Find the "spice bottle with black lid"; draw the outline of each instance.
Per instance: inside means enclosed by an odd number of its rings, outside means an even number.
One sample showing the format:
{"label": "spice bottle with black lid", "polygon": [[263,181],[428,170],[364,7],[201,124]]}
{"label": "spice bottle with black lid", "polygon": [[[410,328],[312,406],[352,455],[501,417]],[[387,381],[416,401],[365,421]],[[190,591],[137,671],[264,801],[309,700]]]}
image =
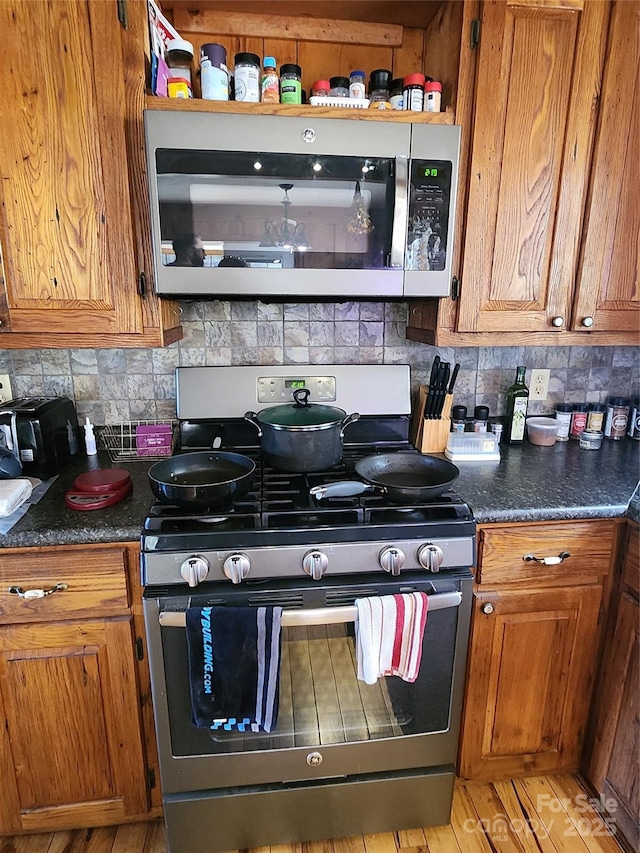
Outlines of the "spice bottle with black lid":
{"label": "spice bottle with black lid", "polygon": [[236,101],[251,102],[260,102],[261,82],[260,59],[257,54],[245,52],[235,54],[234,60],[234,92]]}
{"label": "spice bottle with black lid", "polygon": [[381,104],[387,104],[390,109],[390,94],[389,90],[392,75],[390,70],[384,69],[376,69],[370,73],[369,88],[369,97],[372,107]]}
{"label": "spice bottle with black lid", "polygon": [[281,66],[280,71],[280,101],[284,104],[302,104],[302,90],[301,83],[302,71],[299,65],[292,63],[286,63]]}

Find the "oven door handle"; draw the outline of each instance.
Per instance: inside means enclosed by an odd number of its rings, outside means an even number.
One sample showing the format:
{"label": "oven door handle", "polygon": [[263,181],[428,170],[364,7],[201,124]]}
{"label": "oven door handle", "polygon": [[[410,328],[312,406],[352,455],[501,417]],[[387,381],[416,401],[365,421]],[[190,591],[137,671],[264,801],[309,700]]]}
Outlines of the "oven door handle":
{"label": "oven door handle", "polygon": [[[357,617],[357,608],[353,606],[340,607],[297,609],[284,610],[282,614],[281,625],[285,627],[336,624],[342,623],[355,622]],[[428,611],[459,606],[462,600],[462,594],[457,591],[432,595],[428,596]],[[161,627],[185,627],[186,623],[185,611],[161,611],[158,616]]]}

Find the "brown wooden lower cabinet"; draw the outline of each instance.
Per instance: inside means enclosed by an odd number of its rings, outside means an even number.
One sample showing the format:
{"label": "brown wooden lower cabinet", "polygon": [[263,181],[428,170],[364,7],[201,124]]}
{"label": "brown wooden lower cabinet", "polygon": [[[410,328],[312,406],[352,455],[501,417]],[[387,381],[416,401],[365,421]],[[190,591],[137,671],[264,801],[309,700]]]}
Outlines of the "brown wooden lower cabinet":
{"label": "brown wooden lower cabinet", "polygon": [[[130,609],[128,570],[137,557],[137,549],[115,546],[15,550],[0,553],[0,784],[0,835],[42,830],[115,824],[149,816],[148,762],[143,724],[136,617]],[[41,598],[23,598],[8,591],[10,587],[49,590],[59,583],[67,587]]]}
{"label": "brown wooden lower cabinet", "polygon": [[602,804],[634,851],[640,848],[640,606],[638,601],[640,589],[640,538],[637,525],[630,526],[628,544],[609,624],[595,692],[590,728],[583,769],[584,774],[601,798]]}
{"label": "brown wooden lower cabinet", "polygon": [[613,520],[546,524],[490,525],[478,528],[479,555],[473,609],[467,683],[463,719],[459,772],[462,778],[495,780],[501,778],[578,769],[599,648],[601,612],[606,601],[617,536],[617,524]]}

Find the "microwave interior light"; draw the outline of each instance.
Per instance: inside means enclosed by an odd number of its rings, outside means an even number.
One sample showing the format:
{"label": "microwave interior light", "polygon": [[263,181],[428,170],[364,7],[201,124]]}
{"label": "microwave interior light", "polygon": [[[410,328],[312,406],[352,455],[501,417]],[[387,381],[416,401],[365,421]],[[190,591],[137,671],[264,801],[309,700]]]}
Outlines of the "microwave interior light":
{"label": "microwave interior light", "polygon": [[315,161],[312,166],[313,171],[317,173],[321,171],[323,167],[322,168],[322,164],[318,161]]}
{"label": "microwave interior light", "polygon": [[259,171],[262,169],[262,163],[258,160],[256,160],[253,165],[254,170]]}

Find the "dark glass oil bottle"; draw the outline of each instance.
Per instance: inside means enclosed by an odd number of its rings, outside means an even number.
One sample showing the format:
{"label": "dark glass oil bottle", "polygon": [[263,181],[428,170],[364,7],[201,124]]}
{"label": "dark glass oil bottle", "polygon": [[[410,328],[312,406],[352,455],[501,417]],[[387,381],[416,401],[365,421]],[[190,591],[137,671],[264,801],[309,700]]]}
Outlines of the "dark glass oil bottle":
{"label": "dark glass oil bottle", "polygon": [[529,394],[529,390],[525,383],[526,366],[518,366],[515,382],[507,389],[507,425],[506,434],[507,444],[523,444]]}

